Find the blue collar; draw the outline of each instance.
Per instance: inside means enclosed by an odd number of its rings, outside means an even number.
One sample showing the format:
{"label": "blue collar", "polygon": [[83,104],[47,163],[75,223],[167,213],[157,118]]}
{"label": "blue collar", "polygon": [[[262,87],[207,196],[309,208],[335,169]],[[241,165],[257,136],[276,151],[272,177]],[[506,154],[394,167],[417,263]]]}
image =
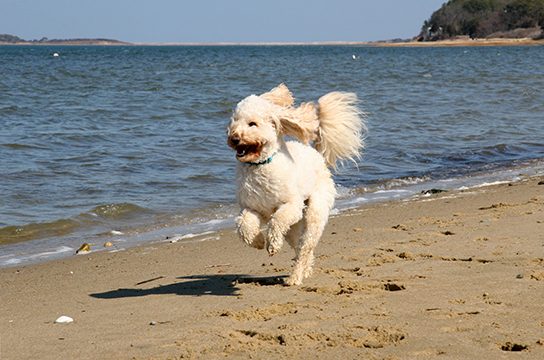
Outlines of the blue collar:
{"label": "blue collar", "polygon": [[276,151],[275,153],[271,155],[271,156],[264,160],[256,162],[248,162],[245,164],[253,165],[255,166],[269,164],[277,153]]}

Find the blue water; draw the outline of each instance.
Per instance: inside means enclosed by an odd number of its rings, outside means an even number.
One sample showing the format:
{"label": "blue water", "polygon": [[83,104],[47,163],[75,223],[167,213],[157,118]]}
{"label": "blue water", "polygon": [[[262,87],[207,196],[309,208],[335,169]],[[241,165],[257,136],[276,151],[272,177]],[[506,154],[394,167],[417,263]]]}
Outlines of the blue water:
{"label": "blue water", "polygon": [[347,164],[334,176],[344,197],[370,195],[376,191],[414,183],[462,179],[537,165],[544,157],[544,47],[420,48],[382,48],[355,46],[285,46],[95,47],[0,46],[0,262],[21,252],[32,253],[28,244],[43,250],[53,246],[71,250],[83,238],[98,242],[111,236],[111,230],[123,232],[125,242],[157,233],[180,233],[217,226],[237,212],[234,194],[234,153],[226,146],[225,128],[234,104],[249,94],[263,92],[284,81],[299,101],[314,100],[327,92],[337,90],[357,92],[368,115],[367,148],[359,164]]}

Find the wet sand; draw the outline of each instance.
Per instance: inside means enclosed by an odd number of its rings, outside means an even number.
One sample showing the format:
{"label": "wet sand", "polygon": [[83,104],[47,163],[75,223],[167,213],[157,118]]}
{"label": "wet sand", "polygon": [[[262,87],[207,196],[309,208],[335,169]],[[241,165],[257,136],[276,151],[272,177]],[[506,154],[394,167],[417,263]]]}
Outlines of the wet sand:
{"label": "wet sand", "polygon": [[[265,252],[245,247],[230,229],[181,242],[153,244],[118,252],[97,252],[42,264],[0,270],[0,359],[176,359],[180,358],[329,359],[455,359],[468,358],[491,359],[543,359],[544,353],[544,177],[534,177],[514,183],[437,194],[409,201],[391,202],[361,207],[331,218],[318,249],[314,276],[298,287],[283,287],[279,280],[289,272],[293,252],[286,245],[281,253],[271,258]],[[74,323],[54,324],[60,315],[72,316]]]}

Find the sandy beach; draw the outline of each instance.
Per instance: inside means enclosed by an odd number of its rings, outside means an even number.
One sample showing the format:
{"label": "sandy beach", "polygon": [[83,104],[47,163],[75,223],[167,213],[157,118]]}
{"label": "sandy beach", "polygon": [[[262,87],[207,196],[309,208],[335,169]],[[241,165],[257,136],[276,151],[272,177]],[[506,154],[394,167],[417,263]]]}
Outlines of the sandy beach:
{"label": "sandy beach", "polygon": [[537,40],[530,38],[482,38],[472,39],[468,38],[434,41],[423,41],[389,42],[376,42],[371,45],[387,47],[450,47],[495,46],[540,46],[544,45],[544,39]]}
{"label": "sandy beach", "polygon": [[[329,359],[475,359],[544,359],[544,177],[533,177],[518,182],[436,194],[412,200],[368,205],[332,217],[318,249],[315,274],[300,287],[283,287],[279,280],[289,272],[293,251],[286,246],[281,253],[271,258],[264,252],[245,247],[230,229],[175,243],[158,243],[116,252],[99,252],[41,264],[0,270],[0,359],[176,359],[180,358]],[[73,317],[73,324],[55,324],[54,320],[63,315]]]}

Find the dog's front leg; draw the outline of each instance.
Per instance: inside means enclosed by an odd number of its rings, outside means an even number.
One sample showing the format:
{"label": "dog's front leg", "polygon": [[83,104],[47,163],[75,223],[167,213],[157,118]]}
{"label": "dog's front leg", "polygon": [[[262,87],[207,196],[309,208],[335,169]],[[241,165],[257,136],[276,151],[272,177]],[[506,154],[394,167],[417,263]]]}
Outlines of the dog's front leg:
{"label": "dog's front leg", "polygon": [[283,244],[283,239],[291,227],[293,225],[302,219],[304,203],[303,201],[297,201],[295,202],[291,202],[281,205],[272,216],[269,225],[267,236],[267,245],[266,243],[267,250],[270,256],[275,255],[281,248]]}
{"label": "dog's front leg", "polygon": [[260,215],[256,212],[250,209],[244,208],[241,213],[236,219],[237,230],[238,234],[242,240],[250,246],[260,249],[264,249],[264,238],[261,231],[261,227],[262,219]]}

